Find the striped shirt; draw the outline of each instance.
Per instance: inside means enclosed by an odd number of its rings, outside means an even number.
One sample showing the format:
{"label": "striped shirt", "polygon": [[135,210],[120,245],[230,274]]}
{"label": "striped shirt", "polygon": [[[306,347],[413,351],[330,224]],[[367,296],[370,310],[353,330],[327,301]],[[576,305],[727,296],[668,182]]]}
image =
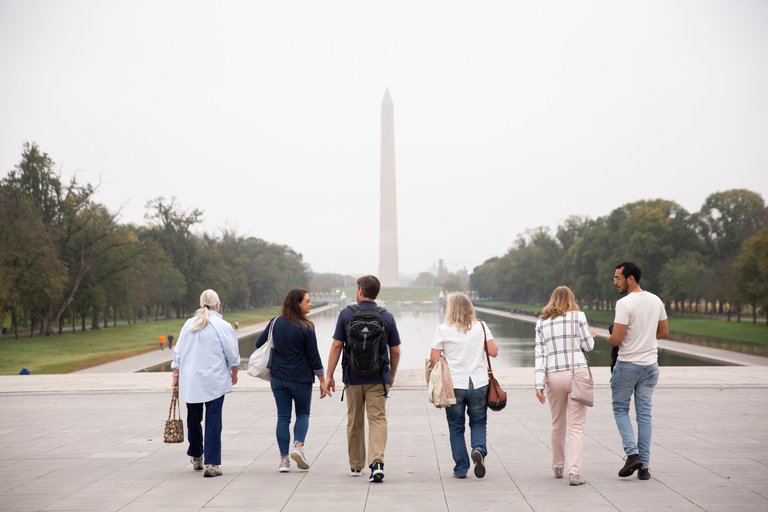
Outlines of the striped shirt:
{"label": "striped shirt", "polygon": [[583,312],[573,311],[564,316],[537,321],[535,332],[535,389],[544,389],[545,374],[549,372],[571,370],[572,353],[571,332],[572,319],[575,328],[574,341],[577,345],[574,355],[575,368],[588,367],[587,361],[583,351],[591,351],[594,347],[594,339],[590,336],[587,320]]}

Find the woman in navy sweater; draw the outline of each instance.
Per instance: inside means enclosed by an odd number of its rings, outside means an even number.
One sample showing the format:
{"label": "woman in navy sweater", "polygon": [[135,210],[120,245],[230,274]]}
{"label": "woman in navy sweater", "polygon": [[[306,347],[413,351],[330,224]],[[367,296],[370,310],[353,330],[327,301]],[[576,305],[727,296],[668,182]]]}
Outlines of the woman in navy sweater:
{"label": "woman in navy sweater", "polygon": [[307,316],[311,309],[311,298],[305,289],[293,289],[285,297],[280,316],[275,317],[259,337],[256,343],[257,348],[265,344],[271,327],[274,346],[271,358],[271,385],[277,408],[277,420],[276,435],[281,457],[278,472],[290,472],[289,448],[290,438],[291,406],[295,406],[296,420],[294,426],[294,445],[290,456],[300,469],[310,469],[304,453],[304,442],[308,430],[312,388],[316,375],[320,382],[320,399],[330,394],[327,389],[322,361],[318,351],[314,325]]}

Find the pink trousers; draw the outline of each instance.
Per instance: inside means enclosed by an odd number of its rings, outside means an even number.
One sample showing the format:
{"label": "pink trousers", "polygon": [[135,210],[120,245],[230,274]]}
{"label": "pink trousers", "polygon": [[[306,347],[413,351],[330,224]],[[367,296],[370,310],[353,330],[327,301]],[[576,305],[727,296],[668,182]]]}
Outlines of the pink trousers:
{"label": "pink trousers", "polygon": [[[568,433],[568,452],[567,459],[569,463],[568,474],[579,474],[582,461],[583,441],[588,407],[570,399],[572,372],[568,371],[547,372],[545,378],[545,384],[546,396],[550,405],[552,417],[552,426],[551,441],[553,460],[553,467],[561,468],[565,467],[566,426]],[[588,376],[588,368],[578,368],[575,370],[577,375],[583,374]]]}

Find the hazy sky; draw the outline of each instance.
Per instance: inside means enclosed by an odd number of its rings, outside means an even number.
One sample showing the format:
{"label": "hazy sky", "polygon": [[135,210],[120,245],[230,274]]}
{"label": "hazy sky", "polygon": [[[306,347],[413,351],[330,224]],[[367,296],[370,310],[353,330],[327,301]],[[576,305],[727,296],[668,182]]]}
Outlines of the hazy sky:
{"label": "hazy sky", "polygon": [[144,223],[145,203],[156,196],[176,196],[183,207],[205,210],[203,230],[214,234],[224,227],[294,248],[318,272],[378,273],[378,246],[381,101],[388,87],[394,103],[400,257],[400,272],[417,273],[443,257],[450,268],[472,268],[490,257],[503,255],[520,232],[539,226],[555,227],[571,214],[599,217],[630,201],[657,198],[671,199],[694,212],[713,191],[747,187],[768,198],[768,2],[761,0],[602,2],[425,2],[295,1],[145,2],[0,0],[0,177],[18,163],[24,141],[36,142],[53,158],[64,175],[102,184],[96,198],[115,210],[122,206],[122,222]]}

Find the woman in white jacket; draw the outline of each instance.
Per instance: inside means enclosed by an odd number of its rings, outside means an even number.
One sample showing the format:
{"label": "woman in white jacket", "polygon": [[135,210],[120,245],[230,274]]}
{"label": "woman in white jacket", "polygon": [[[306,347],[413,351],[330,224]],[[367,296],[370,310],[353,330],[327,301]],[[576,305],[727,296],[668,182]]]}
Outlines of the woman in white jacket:
{"label": "woman in white jacket", "polygon": [[[593,350],[596,332],[589,331],[586,316],[580,312],[573,293],[567,286],[561,286],[555,289],[537,322],[535,332],[535,383],[537,399],[543,404],[549,399],[552,418],[552,428],[551,439],[553,463],[552,468],[556,478],[562,478],[565,461],[565,442],[566,426],[569,436],[568,460],[570,464],[568,472],[570,485],[580,485],[587,482],[580,476],[584,432],[588,407],[570,399],[573,365],[576,375],[583,374],[588,377],[588,365],[584,351]],[[546,385],[546,399],[544,391]]]}
{"label": "woman in white jacket", "polygon": [[470,466],[464,434],[466,421],[465,410],[469,418],[472,451],[471,458],[475,465],[474,470],[476,478],[483,478],[486,472],[484,459],[487,454],[486,441],[487,399],[489,381],[483,343],[487,337],[488,352],[490,356],[495,358],[498,353],[498,348],[488,327],[475,319],[475,310],[469,298],[460,292],[448,296],[446,307],[446,321],[437,327],[431,347],[430,360],[434,368],[441,354],[445,357],[454,389],[456,404],[445,408],[449,429],[451,449],[455,463],[454,477],[465,479]]}

